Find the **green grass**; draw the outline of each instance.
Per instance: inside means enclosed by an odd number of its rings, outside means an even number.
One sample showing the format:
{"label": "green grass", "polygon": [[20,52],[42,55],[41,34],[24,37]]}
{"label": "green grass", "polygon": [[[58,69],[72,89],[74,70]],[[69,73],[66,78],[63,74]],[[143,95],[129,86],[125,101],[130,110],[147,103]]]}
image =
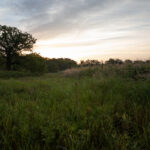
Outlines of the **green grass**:
{"label": "green grass", "polygon": [[[55,74],[49,74],[37,77],[26,77],[17,79],[13,78],[7,79],[0,79],[0,149],[16,150],[37,149],[54,150],[146,150],[150,149],[150,80],[144,72],[136,74],[136,78],[132,76],[128,75],[129,71],[124,68],[111,68],[107,67],[102,69],[98,68],[90,68],[79,71],[74,71],[68,75],[63,73]],[[140,76],[144,74],[144,79]]]}
{"label": "green grass", "polygon": [[19,78],[33,76],[31,77],[35,76],[39,76],[43,74],[41,73],[36,73],[26,72],[12,71],[0,71],[0,78],[4,79],[15,78]]}

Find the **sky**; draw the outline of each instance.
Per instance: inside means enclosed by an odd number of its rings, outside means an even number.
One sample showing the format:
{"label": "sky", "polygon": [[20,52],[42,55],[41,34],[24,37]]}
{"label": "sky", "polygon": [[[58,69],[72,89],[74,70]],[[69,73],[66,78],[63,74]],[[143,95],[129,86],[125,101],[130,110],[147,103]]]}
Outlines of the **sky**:
{"label": "sky", "polygon": [[14,26],[25,32],[31,33],[38,41],[34,47],[34,51],[40,54],[45,57],[54,58],[60,58],[60,57],[73,59],[77,61],[89,59],[106,60],[110,58],[131,59],[135,60],[140,59],[150,59],[150,0],[0,0],[0,24],[3,25]]}

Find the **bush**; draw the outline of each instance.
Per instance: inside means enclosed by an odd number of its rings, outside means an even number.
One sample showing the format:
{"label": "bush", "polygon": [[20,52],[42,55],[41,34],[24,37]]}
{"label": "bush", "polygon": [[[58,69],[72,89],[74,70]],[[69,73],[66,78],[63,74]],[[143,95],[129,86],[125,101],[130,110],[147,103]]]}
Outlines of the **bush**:
{"label": "bush", "polygon": [[21,63],[20,67],[24,69],[25,70],[36,73],[43,73],[47,71],[46,62],[46,60],[38,54],[34,53],[32,54],[31,54],[24,56],[20,57],[20,61]]}
{"label": "bush", "polygon": [[53,59],[55,58],[51,59],[47,59],[46,61],[48,72],[56,72],[68,69],[70,69],[77,66],[77,63],[73,60],[65,58]]}

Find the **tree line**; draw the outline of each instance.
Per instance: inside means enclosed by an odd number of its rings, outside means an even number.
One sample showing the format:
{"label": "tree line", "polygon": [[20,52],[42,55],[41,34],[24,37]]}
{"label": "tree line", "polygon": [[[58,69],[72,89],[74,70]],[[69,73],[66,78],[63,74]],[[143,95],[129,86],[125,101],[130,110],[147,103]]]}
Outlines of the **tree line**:
{"label": "tree line", "polygon": [[40,72],[55,72],[64,70],[70,68],[74,67],[78,64],[75,61],[70,59],[66,58],[53,59],[45,58],[36,53],[33,53],[32,48],[33,50],[33,46],[36,42],[36,39],[30,34],[26,32],[24,33],[15,27],[12,27],[4,25],[0,25],[0,70],[10,70],[21,71]]}
{"label": "tree line", "polygon": [[57,58],[59,59],[54,58],[50,59],[51,58],[45,58],[36,53],[33,53],[32,48],[33,50],[33,46],[36,42],[36,39],[30,34],[26,32],[24,33],[15,27],[12,27],[4,25],[0,25],[0,70],[6,70],[11,71],[9,70],[17,71],[21,71],[36,72],[40,73],[51,72],[56,72],[60,71],[74,67],[94,66],[106,64],[107,65],[114,65],[129,64],[133,64],[150,63],[150,60],[142,61],[141,60],[133,61],[128,59],[128,60],[123,61],[119,59],[112,59],[112,58],[105,62],[106,63],[96,60],[88,60],[84,61],[82,60],[78,65],[76,61],[66,58]]}
{"label": "tree line", "polygon": [[124,60],[124,61],[120,59],[116,59],[110,58],[110,59],[104,62],[103,61],[93,60],[84,60],[86,61],[82,60],[81,61],[79,65],[81,67],[91,66],[106,65],[121,65],[125,64],[129,65],[138,64],[150,64],[150,60],[149,59],[147,60],[135,60],[135,61],[128,59]]}
{"label": "tree line", "polygon": [[[40,55],[36,53],[30,53],[32,54],[20,55],[13,57],[11,67],[11,71],[20,71],[25,72],[25,71],[29,72],[38,73],[52,73],[60,71],[67,69],[69,69],[77,66],[77,62],[73,60],[66,58],[61,58],[55,59],[57,58],[51,58],[53,59],[43,57]],[[0,70],[8,70],[7,66],[6,59],[5,57],[0,57]]]}

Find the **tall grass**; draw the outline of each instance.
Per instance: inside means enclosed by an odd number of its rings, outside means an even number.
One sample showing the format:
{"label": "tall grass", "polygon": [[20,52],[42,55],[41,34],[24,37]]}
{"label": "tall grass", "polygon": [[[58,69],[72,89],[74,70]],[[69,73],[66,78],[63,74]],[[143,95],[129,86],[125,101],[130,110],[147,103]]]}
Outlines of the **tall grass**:
{"label": "tall grass", "polygon": [[31,76],[39,76],[43,74],[41,73],[36,73],[26,72],[12,71],[0,71],[0,78],[4,79],[15,78],[29,77],[29,76],[33,77]]}
{"label": "tall grass", "polygon": [[[138,74],[134,74],[130,75],[129,71],[123,67],[119,66],[108,66],[110,67],[80,69],[77,71],[73,70],[72,73],[67,74],[66,72],[61,74],[47,75],[39,77],[33,77],[14,79],[0,79],[0,145],[1,149],[19,150],[22,149],[61,150],[146,150],[150,149],[150,81],[147,75],[150,72],[140,73],[139,68],[137,70]],[[130,65],[131,73],[136,68]],[[140,77],[144,74],[144,78]]]}

